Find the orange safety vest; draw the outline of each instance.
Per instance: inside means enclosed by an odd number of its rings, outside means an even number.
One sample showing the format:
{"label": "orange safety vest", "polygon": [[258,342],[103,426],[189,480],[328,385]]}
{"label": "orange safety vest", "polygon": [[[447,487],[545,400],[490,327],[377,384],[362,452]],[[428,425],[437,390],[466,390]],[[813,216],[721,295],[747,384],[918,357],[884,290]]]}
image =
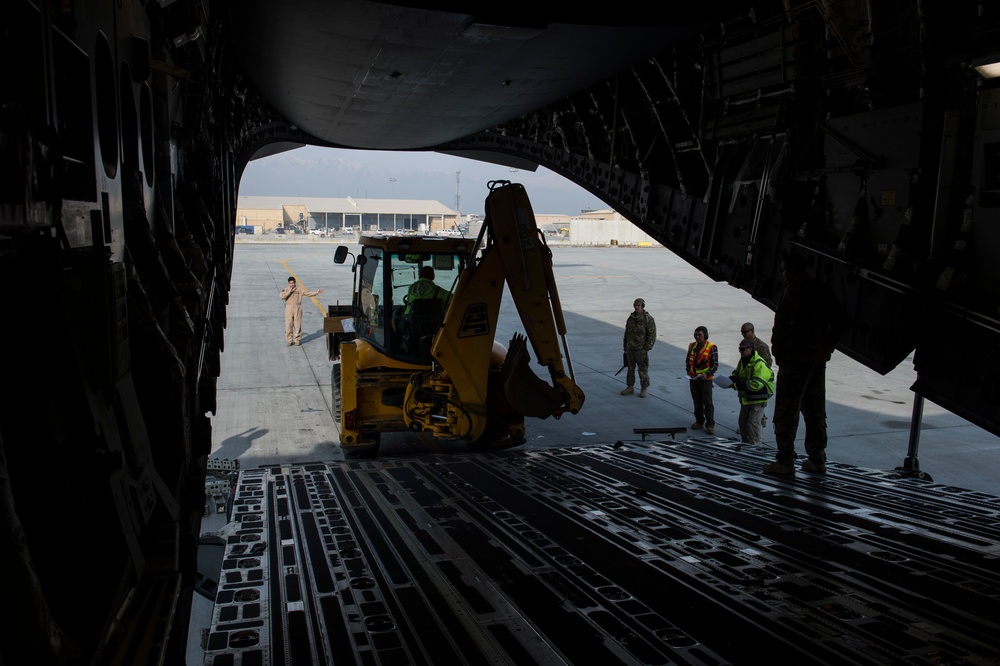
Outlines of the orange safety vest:
{"label": "orange safety vest", "polygon": [[711,368],[711,352],[715,345],[709,341],[706,341],[701,350],[696,350],[695,345],[698,343],[691,343],[689,346],[687,361],[688,368],[693,369],[696,375],[708,373]]}

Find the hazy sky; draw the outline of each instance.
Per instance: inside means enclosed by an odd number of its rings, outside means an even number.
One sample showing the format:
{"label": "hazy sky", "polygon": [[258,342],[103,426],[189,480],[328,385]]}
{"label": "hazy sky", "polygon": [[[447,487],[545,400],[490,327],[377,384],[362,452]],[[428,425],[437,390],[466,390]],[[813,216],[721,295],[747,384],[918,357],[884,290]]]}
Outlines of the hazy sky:
{"label": "hazy sky", "polygon": [[578,215],[581,210],[608,208],[598,198],[559,175],[540,167],[536,171],[512,170],[506,167],[430,152],[399,152],[332,149],[309,146],[253,161],[244,170],[239,195],[277,196],[430,199],[455,209],[456,191],[460,193],[461,213],[483,215],[488,182],[492,180],[510,180],[524,185],[536,214],[560,214]]}

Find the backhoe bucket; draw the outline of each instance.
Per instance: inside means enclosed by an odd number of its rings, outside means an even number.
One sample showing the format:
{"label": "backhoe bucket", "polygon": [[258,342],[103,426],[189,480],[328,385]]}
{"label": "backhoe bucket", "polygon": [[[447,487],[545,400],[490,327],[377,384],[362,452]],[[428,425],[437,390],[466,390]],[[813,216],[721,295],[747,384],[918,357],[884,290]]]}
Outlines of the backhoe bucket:
{"label": "backhoe bucket", "polygon": [[542,380],[529,367],[530,356],[527,349],[525,336],[516,333],[510,342],[506,358],[501,368],[500,375],[501,387],[504,397],[515,411],[525,416],[540,418],[546,418],[556,412],[565,403],[565,398],[561,391]]}

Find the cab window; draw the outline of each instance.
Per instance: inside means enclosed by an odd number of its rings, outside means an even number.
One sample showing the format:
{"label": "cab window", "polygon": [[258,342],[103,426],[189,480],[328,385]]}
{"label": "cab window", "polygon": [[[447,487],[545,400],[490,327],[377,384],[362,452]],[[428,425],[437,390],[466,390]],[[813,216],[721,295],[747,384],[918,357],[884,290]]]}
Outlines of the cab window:
{"label": "cab window", "polygon": [[381,249],[375,248],[365,248],[363,255],[366,260],[361,266],[355,327],[359,335],[379,347],[384,347],[386,338],[385,325],[385,290],[384,277],[382,273],[383,265],[383,253]]}

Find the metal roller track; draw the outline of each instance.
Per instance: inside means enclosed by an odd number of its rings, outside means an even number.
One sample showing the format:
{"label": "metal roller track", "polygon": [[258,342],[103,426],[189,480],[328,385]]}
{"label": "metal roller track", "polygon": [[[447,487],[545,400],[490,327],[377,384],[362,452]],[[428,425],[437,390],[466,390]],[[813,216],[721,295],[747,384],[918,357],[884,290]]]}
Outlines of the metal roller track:
{"label": "metal roller track", "polygon": [[684,442],[634,442],[601,447],[506,451],[486,454],[272,467],[241,472],[208,649],[206,664],[762,664],[995,664],[1000,662],[1000,497],[834,464],[826,474],[774,479],[758,472],[772,451],[711,438]]}

